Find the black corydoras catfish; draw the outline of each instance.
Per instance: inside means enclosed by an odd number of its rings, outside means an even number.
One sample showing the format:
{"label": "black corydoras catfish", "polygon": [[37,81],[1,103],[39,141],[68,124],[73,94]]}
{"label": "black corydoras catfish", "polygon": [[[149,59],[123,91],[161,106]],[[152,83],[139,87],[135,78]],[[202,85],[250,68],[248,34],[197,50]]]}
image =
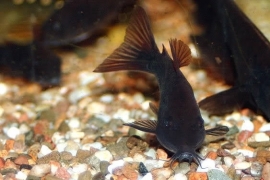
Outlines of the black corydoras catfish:
{"label": "black corydoras catfish", "polygon": [[101,64],[93,72],[106,72],[124,70],[138,70],[154,74],[157,78],[160,90],[160,105],[158,109],[150,103],[151,109],[158,114],[158,120],[141,120],[123,124],[146,132],[155,133],[159,142],[167,149],[175,154],[171,157],[171,162],[177,160],[182,161],[184,158],[190,162],[194,159],[198,164],[202,158],[196,153],[196,149],[202,145],[206,134],[217,135],[222,135],[229,131],[227,127],[220,126],[209,130],[204,130],[204,122],[202,118],[191,87],[179,68],[180,67],[188,65],[192,59],[190,50],[186,44],[179,40],[173,39],[169,41],[171,49],[173,60],[169,56],[164,46],[161,54],[159,51],[150,28],[150,24],[145,12],[141,7],[137,7],[134,12],[129,25],[126,31],[126,35],[123,43]]}
{"label": "black corydoras catfish", "polygon": [[[206,98],[199,103],[199,107],[207,111],[211,114],[220,115],[232,112],[234,109],[245,108],[249,108],[261,115],[270,122],[270,83],[269,79],[270,75],[270,43],[260,31],[250,20],[237,6],[233,0],[196,0],[194,1],[198,6],[198,17],[200,22],[205,28],[205,33],[196,38],[200,50],[204,61],[215,73],[220,75],[224,79],[226,83],[234,85],[233,87],[227,90]],[[216,60],[217,56],[220,60],[217,64]]]}

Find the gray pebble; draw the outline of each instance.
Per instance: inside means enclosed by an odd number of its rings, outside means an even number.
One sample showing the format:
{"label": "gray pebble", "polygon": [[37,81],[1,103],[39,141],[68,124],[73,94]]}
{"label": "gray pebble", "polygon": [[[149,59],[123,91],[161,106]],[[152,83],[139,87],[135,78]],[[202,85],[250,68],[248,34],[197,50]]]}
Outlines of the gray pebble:
{"label": "gray pebble", "polygon": [[86,171],[81,173],[80,174],[78,178],[78,180],[88,180],[92,179],[92,175],[90,171]]}
{"label": "gray pebble", "polygon": [[100,164],[100,170],[103,174],[107,175],[105,174],[108,174],[108,166],[111,164],[107,161],[101,161]]}
{"label": "gray pebble", "polygon": [[219,170],[215,169],[212,169],[207,172],[208,178],[208,180],[221,180],[219,179],[226,180],[231,180],[231,178],[230,178],[223,172]]}
{"label": "gray pebble", "polygon": [[99,172],[93,176],[92,180],[105,180],[105,175],[103,173]]}

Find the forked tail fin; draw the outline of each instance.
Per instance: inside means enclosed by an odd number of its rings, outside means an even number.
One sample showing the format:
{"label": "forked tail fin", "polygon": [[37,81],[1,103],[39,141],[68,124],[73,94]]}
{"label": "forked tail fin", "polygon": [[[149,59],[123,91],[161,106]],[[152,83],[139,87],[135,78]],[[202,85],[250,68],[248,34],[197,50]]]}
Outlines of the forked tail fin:
{"label": "forked tail fin", "polygon": [[98,66],[93,72],[106,72],[124,70],[135,70],[148,71],[149,73],[148,64],[152,61],[156,61],[155,56],[159,51],[156,45],[153,34],[152,34],[148,17],[147,17],[146,13],[142,7],[137,7],[134,11],[133,15],[127,28],[125,37],[123,42],[109,57],[105,59],[103,63]]}

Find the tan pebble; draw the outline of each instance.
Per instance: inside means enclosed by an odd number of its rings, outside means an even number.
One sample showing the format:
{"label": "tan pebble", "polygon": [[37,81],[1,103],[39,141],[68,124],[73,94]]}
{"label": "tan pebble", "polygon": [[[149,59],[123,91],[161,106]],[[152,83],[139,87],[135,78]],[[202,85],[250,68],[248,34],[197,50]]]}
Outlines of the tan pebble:
{"label": "tan pebble", "polygon": [[166,160],[168,157],[167,153],[162,149],[157,149],[156,154],[157,154],[157,158],[162,160]]}
{"label": "tan pebble", "polygon": [[251,163],[249,162],[239,162],[234,165],[235,167],[235,169],[244,170],[244,169],[248,169],[251,165]]}
{"label": "tan pebble", "polygon": [[72,177],[71,176],[68,172],[66,168],[62,167],[59,167],[56,172],[55,175],[57,177],[62,179],[63,180],[68,180]]}
{"label": "tan pebble", "polygon": [[266,150],[258,150],[256,154],[257,157],[270,157],[270,151]]}
{"label": "tan pebble", "polygon": [[14,143],[15,141],[11,139],[7,139],[9,140],[6,140],[5,146],[5,150],[9,151],[9,150],[13,149]]}
{"label": "tan pebble", "polygon": [[41,145],[39,144],[35,144],[31,146],[28,150],[28,155],[30,155],[35,162],[37,160],[38,152],[40,151]]}
{"label": "tan pebble", "polygon": [[131,164],[125,164],[122,168],[122,172],[124,176],[131,180],[137,180],[138,178],[138,172],[136,171],[135,170],[132,166]]}
{"label": "tan pebble", "polygon": [[158,168],[160,169],[155,169],[151,171],[152,175],[153,175],[154,179],[158,177],[163,176],[166,178],[169,178],[172,174],[172,170],[169,168]]}
{"label": "tan pebble", "polygon": [[208,179],[207,174],[208,173],[202,172],[193,172],[189,174],[188,180],[207,180]]}
{"label": "tan pebble", "polygon": [[217,158],[217,153],[213,151],[211,151],[207,154],[207,158],[214,160]]}
{"label": "tan pebble", "polygon": [[238,134],[237,139],[240,143],[246,143],[249,137],[252,137],[250,136],[254,133],[252,132],[247,130],[243,130],[245,131],[242,131]]}
{"label": "tan pebble", "polygon": [[256,119],[252,121],[254,126],[254,132],[256,133],[260,131],[258,130],[262,127],[263,123],[260,121]]}
{"label": "tan pebble", "polygon": [[16,164],[9,159],[7,160],[6,161],[4,167],[6,169],[11,168],[16,169]]}
{"label": "tan pebble", "polygon": [[265,157],[259,156],[260,157],[256,157],[256,161],[260,162],[262,164],[266,164],[267,161]]}
{"label": "tan pebble", "polygon": [[18,156],[14,161],[14,163],[19,165],[24,164],[30,164],[28,162],[29,156],[22,154]]}
{"label": "tan pebble", "polygon": [[242,180],[255,180],[255,178],[251,176],[245,176],[240,179]]}
{"label": "tan pebble", "polygon": [[270,178],[270,163],[267,162],[264,166],[262,172],[262,179],[265,180],[269,180]]}
{"label": "tan pebble", "polygon": [[49,173],[51,169],[50,165],[48,164],[39,164],[41,165],[37,165],[33,166],[29,174],[30,175],[32,175],[38,177],[42,177]]}

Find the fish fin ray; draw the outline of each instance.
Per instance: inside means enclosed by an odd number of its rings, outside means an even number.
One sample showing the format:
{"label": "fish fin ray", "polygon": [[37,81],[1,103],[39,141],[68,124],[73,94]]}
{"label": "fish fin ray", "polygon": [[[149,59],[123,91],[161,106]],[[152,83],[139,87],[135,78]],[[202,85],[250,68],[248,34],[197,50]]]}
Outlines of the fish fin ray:
{"label": "fish fin ray", "polygon": [[206,130],[205,131],[207,135],[219,136],[224,135],[229,131],[229,128],[226,126],[217,126],[217,127]]}
{"label": "fish fin ray", "polygon": [[155,113],[157,116],[158,112],[158,108],[154,103],[150,102],[149,101],[149,106],[153,113]]}
{"label": "fish fin ray", "polygon": [[169,42],[173,59],[174,61],[174,65],[177,69],[178,68],[189,65],[190,61],[191,63],[192,58],[190,49],[185,43],[180,40],[174,39],[170,39]]}
{"label": "fish fin ray", "polygon": [[156,132],[157,122],[156,120],[140,120],[130,123],[124,123],[123,125],[129,126],[134,128],[145,132],[154,133]]}
{"label": "fish fin ray", "polygon": [[123,42],[110,56],[105,59],[103,63],[98,66],[93,72],[106,72],[124,70],[136,70],[149,71],[148,64],[153,60],[156,53],[160,53],[154,39],[153,33],[151,32],[150,23],[146,13],[142,7],[138,6],[135,9],[132,17],[130,21],[129,25],[126,30],[126,34]]}

